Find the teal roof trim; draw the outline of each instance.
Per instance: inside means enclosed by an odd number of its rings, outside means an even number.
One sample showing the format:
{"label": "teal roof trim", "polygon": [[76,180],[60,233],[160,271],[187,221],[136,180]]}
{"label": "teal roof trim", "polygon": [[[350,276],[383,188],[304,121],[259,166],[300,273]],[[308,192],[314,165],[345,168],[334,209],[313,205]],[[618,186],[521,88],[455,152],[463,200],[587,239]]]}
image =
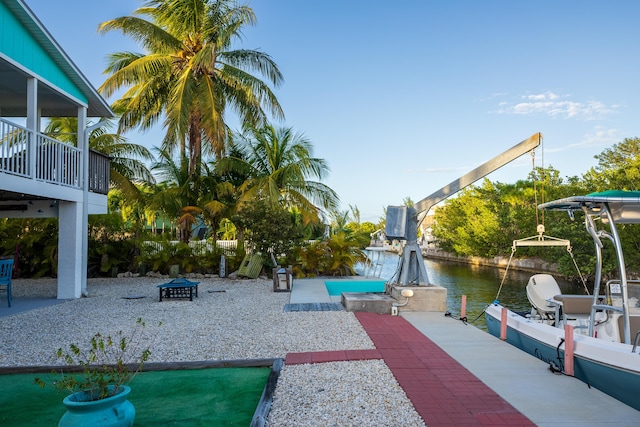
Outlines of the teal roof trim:
{"label": "teal roof trim", "polygon": [[64,91],[86,105],[88,101],[87,97],[80,90],[58,66],[51,57],[11,12],[7,8],[4,4],[0,2],[0,51],[13,60],[36,75]]}
{"label": "teal roof trim", "polygon": [[[87,117],[114,117],[115,115],[108,104],[68,56],[23,0],[0,0],[0,42],[7,43],[0,50],[5,55],[41,77],[78,100],[88,105]],[[12,39],[14,44],[18,41],[24,45],[8,47]],[[12,31],[20,31],[10,36],[9,23],[11,19]],[[29,52],[36,56],[30,58]]]}

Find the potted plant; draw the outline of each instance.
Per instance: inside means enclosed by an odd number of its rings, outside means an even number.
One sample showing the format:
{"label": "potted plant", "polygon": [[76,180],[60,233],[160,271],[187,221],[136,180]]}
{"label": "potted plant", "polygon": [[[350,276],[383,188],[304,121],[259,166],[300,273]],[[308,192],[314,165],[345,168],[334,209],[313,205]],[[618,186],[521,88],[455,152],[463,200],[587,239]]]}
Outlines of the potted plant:
{"label": "potted plant", "polygon": [[74,368],[64,369],[57,369],[51,372],[59,378],[49,382],[37,377],[34,382],[42,387],[50,385],[59,390],[66,390],[72,393],[62,400],[67,409],[58,426],[132,426],[135,416],[135,407],[126,399],[132,389],[127,385],[141,369],[151,354],[150,343],[144,337],[145,323],[138,317],[135,327],[129,336],[120,331],[114,336],[97,333],[91,338],[89,348],[82,348],[76,344],[70,344],[68,350],[58,349],[56,356]]}

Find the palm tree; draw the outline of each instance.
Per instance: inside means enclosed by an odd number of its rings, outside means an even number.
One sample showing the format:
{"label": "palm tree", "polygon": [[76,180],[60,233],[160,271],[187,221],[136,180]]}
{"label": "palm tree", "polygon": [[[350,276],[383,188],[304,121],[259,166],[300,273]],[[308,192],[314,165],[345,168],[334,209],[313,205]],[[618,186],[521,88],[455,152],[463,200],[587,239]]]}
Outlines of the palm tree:
{"label": "palm tree", "polygon": [[197,223],[197,218],[202,214],[202,210],[199,206],[200,198],[200,177],[189,175],[187,168],[188,164],[184,158],[176,162],[167,150],[158,150],[159,161],[153,164],[152,168],[158,175],[160,182],[155,188],[155,193],[149,198],[149,207],[164,214],[171,219],[175,219],[178,227],[180,240],[188,243],[193,225]]}
{"label": "palm tree", "polygon": [[332,229],[332,234],[336,234],[340,232],[347,232],[348,228],[347,226],[351,220],[350,213],[348,210],[341,211],[337,209],[334,209],[329,212],[330,218],[330,222]]}
{"label": "palm tree", "polygon": [[[130,142],[119,134],[109,133],[109,124],[92,131],[89,136],[89,148],[110,156],[110,176],[111,186],[120,190],[130,199],[136,198],[139,192],[135,185],[136,182],[145,182],[154,183],[154,178],[143,161],[153,160],[153,156],[147,148],[141,145]],[[51,118],[45,129],[44,133],[60,141],[76,145],[78,141],[77,135],[78,121],[76,117],[58,117]]]}
{"label": "palm tree", "polygon": [[110,96],[120,89],[127,88],[122,98],[115,103],[114,107],[125,111],[120,120],[120,131],[136,128],[149,129],[163,117],[166,130],[163,148],[172,152],[178,145],[181,159],[188,152],[189,174],[193,176],[200,172],[203,150],[221,157],[230,131],[223,118],[229,107],[238,113],[242,122],[257,126],[267,122],[265,108],[277,118],[284,118],[281,107],[269,86],[251,73],[256,72],[264,76],[276,87],[283,81],[282,76],[276,65],[268,55],[259,51],[242,49],[232,50],[233,44],[241,35],[243,27],[255,24],[256,19],[252,9],[247,6],[238,6],[232,0],[150,0],[132,16],[124,16],[103,23],[98,27],[101,33],[117,30],[139,42],[146,53],[119,52],[111,55],[106,72],[111,74],[99,89],[104,95]]}
{"label": "palm tree", "polygon": [[336,193],[330,188],[317,180],[323,179],[330,169],[323,159],[312,157],[312,144],[302,133],[294,133],[292,128],[276,128],[268,125],[261,128],[246,127],[244,134],[237,138],[235,144],[242,154],[238,156],[221,159],[218,163],[220,172],[236,171],[249,177],[241,186],[242,200],[246,202],[258,199],[265,199],[273,205],[280,204],[286,208],[297,207],[303,216],[303,225],[317,221],[322,209],[330,211],[337,207],[339,199]]}

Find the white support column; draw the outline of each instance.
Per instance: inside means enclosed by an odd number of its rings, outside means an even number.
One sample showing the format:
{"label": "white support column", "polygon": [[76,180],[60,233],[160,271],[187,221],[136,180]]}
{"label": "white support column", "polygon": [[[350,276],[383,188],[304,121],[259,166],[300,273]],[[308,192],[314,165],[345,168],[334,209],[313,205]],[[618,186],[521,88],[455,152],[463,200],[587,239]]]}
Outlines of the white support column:
{"label": "white support column", "polygon": [[32,179],[36,179],[37,176],[36,171],[36,152],[37,154],[36,145],[36,133],[39,129],[38,116],[39,118],[37,98],[38,80],[30,76],[27,80],[27,111],[26,126],[31,132],[29,139],[28,151],[29,159],[29,173]]}
{"label": "white support column", "polygon": [[89,133],[87,129],[87,107],[80,106],[78,109],[78,127],[77,131],[78,139],[78,147],[82,147],[82,166],[81,170],[83,195],[82,212],[82,220],[81,249],[81,266],[82,270],[81,285],[81,294],[88,297],[87,282],[88,260],[88,229],[89,177]]}
{"label": "white support column", "polygon": [[81,297],[81,291],[82,281],[86,279],[86,268],[83,269],[82,256],[83,245],[82,240],[86,240],[86,228],[83,228],[83,207],[81,203],[73,202],[59,201],[59,209],[58,266],[58,286],[57,299],[73,299]]}

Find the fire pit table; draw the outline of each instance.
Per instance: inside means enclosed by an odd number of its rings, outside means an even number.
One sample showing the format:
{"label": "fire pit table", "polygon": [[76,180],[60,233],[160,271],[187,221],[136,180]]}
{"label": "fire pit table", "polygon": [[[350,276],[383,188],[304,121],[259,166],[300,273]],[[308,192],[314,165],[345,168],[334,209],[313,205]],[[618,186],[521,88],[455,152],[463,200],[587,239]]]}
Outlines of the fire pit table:
{"label": "fire pit table", "polygon": [[165,298],[189,298],[190,301],[193,301],[194,291],[195,289],[195,297],[198,298],[198,286],[199,282],[193,282],[183,278],[178,278],[164,284],[156,285],[159,289],[159,303]]}

